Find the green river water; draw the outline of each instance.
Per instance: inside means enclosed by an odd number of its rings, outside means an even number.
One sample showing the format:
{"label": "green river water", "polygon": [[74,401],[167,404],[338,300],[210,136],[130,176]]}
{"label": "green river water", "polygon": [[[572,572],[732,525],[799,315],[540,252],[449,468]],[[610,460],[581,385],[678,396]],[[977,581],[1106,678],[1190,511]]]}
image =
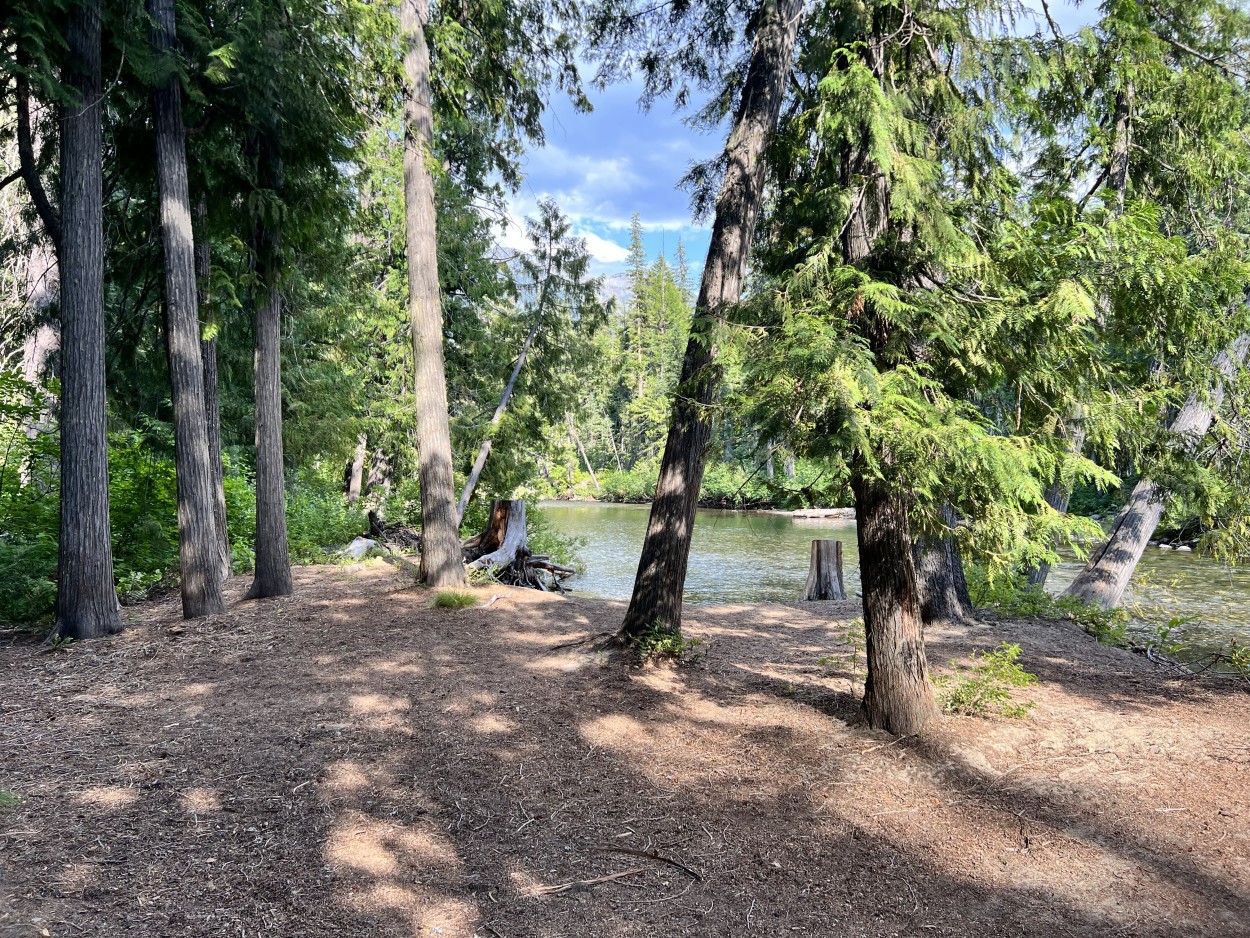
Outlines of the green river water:
{"label": "green river water", "polygon": [[[843,540],[847,593],[857,595],[860,584],[854,521],[793,519],[788,515],[740,511],[700,510],[694,533],[685,592],[686,601],[696,603],[791,601],[799,598],[806,578],[812,538]],[[1149,548],[1127,599],[1131,609],[1142,624],[1164,623],[1173,616],[1193,618],[1178,630],[1183,638],[1205,647],[1224,643],[1233,638],[1250,643],[1250,568],[1230,568],[1194,554]],[[629,598],[649,513],[649,505],[546,502],[540,506],[554,529],[583,542],[577,554],[586,570],[566,583],[578,594],[613,599]],[[1047,588],[1055,593],[1065,587],[1081,566],[1075,562],[1060,564],[1052,573]]]}

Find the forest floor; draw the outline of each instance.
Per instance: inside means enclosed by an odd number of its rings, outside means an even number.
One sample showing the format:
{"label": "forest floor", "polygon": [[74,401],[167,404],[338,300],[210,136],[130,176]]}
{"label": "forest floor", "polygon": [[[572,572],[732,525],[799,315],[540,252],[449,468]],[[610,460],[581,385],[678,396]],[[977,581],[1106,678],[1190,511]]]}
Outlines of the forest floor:
{"label": "forest floor", "polygon": [[930,660],[939,665],[1010,639],[1041,683],[1024,692],[1037,706],[1027,719],[947,717],[922,739],[895,740],[860,724],[846,636],[856,603],[699,607],[687,610],[687,633],[704,641],[697,664],[625,668],[568,643],[615,627],[619,604],[497,588],[480,590],[492,606],[446,611],[395,568],[376,561],[353,567],[299,568],[292,598],[243,603],[244,578],[230,582],[228,614],[182,624],[176,597],[126,609],[124,634],[54,652],[12,632],[0,637],[0,785],[21,799],[0,811],[0,936],[428,936],[497,938],[598,936],[1250,936],[1250,693],[1168,675],[1065,624],[997,622],[929,634]]}

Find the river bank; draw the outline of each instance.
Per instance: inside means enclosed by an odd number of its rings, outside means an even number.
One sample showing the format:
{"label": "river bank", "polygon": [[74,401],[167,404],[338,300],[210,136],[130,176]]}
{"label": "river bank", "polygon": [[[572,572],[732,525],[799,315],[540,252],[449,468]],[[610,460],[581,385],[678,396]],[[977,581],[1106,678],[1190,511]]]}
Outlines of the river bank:
{"label": "river bank", "polygon": [[298,568],[293,598],[242,603],[245,578],[231,580],[227,614],[183,624],[174,599],[127,609],[127,632],[107,640],[47,653],[17,633],[0,640],[0,784],[19,800],[0,815],[0,929],[6,934],[219,936],[224,934],[418,936],[860,935],[1029,936],[1126,934],[1148,938],[1250,935],[1249,694],[1196,680],[1178,680],[1065,624],[1004,622],[928,633],[930,658],[937,666],[1008,639],[1023,646],[1021,662],[1041,680],[1024,694],[1037,704],[1028,719],[948,717],[921,740],[892,740],[857,723],[858,672],[849,638],[857,603],[694,606],[687,611],[687,634],[703,641],[697,665],[626,670],[567,643],[614,628],[621,604],[490,587],[478,592],[491,606],[443,611],[394,567],[375,561],[351,567]]}

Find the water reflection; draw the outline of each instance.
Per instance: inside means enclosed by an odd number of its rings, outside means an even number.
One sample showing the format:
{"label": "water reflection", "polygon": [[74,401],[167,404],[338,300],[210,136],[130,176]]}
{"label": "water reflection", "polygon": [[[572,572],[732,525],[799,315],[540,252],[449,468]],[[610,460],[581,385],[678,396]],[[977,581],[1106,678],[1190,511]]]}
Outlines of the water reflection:
{"label": "water reflection", "polygon": [[[685,594],[691,603],[717,603],[797,600],[801,594],[807,572],[812,538],[843,540],[847,594],[857,596],[860,585],[854,522],[833,520],[793,521],[788,515],[700,509],[694,533]],[[1206,644],[1236,638],[1250,642],[1250,569],[1226,567],[1194,554],[1149,548],[1126,600],[1140,622],[1159,623],[1174,617],[1195,617],[1178,631],[1187,639]],[[587,570],[568,582],[579,594],[614,599],[629,599],[648,518],[649,506],[584,503],[548,502],[540,506],[556,530],[585,540],[579,555]],[[1054,593],[1063,589],[1080,569],[1080,564],[1072,559],[1055,567],[1047,587]]]}

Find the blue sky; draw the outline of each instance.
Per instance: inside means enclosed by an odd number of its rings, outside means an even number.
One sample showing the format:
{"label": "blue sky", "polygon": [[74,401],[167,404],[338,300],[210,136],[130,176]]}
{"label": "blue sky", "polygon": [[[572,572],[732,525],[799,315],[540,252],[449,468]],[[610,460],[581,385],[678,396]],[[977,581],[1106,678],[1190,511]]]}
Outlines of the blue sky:
{"label": "blue sky", "polygon": [[[701,269],[711,229],[692,225],[688,193],[676,187],[692,163],[714,156],[723,146],[725,129],[708,133],[689,129],[668,102],[660,101],[646,113],[638,107],[639,85],[623,84],[603,90],[587,89],[595,110],[589,114],[576,114],[566,100],[555,99],[545,119],[546,146],[529,151],[524,161],[525,180],[510,204],[513,222],[500,240],[507,246],[525,246],[520,219],[533,214],[538,198],[552,197],[572,222],[574,233],[586,239],[596,274],[611,275],[623,271],[631,216],[638,212],[646,232],[646,249],[653,258],[663,251],[671,257],[680,237],[695,270]],[[1062,30],[1071,31],[1094,19],[1097,4],[1087,1],[1078,8],[1068,0],[1051,0],[1050,10]],[[1037,28],[1046,29],[1039,0],[1029,3],[1037,12]],[[1026,18],[1020,30],[1030,32],[1035,29]]]}

